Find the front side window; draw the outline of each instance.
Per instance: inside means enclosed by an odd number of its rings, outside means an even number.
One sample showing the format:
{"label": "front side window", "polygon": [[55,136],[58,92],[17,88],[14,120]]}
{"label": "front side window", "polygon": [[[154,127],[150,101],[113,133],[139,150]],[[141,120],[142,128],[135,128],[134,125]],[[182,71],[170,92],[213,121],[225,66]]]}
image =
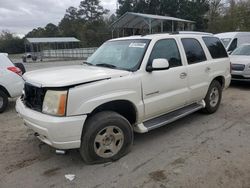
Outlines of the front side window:
{"label": "front side window", "polygon": [[167,59],[169,63],[169,68],[181,66],[182,64],[182,63],[178,47],[175,40],[173,39],[164,39],[156,42],[150,56],[149,60],[149,64],[151,65],[153,60],[156,59],[160,58]]}
{"label": "front side window", "polygon": [[224,47],[219,39],[215,37],[202,37],[202,38],[210,53],[213,59],[228,57],[228,55]]}
{"label": "front side window", "polygon": [[137,70],[139,68],[145,52],[150,41],[151,40],[145,39],[134,39],[132,40],[125,40],[113,41],[109,41],[105,43],[89,58],[88,57],[87,63],[91,65],[100,66],[111,68],[118,69],[133,71]]}
{"label": "front side window", "polygon": [[189,64],[193,64],[201,62],[206,61],[206,57],[201,45],[198,40],[190,38],[185,38],[181,39],[186,55],[188,63]]}

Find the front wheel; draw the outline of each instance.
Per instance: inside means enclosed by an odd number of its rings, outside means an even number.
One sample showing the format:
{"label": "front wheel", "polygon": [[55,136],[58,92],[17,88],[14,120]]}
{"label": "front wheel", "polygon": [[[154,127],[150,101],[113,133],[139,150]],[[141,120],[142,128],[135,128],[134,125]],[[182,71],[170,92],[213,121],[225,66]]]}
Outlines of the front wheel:
{"label": "front wheel", "polygon": [[131,126],[127,119],[126,119],[118,113],[109,111],[104,111],[106,112],[101,112],[94,115],[88,119],[86,124],[83,130],[81,142],[80,153],[85,162],[89,164],[101,163],[118,160],[119,159],[129,152],[133,143],[133,131]]}
{"label": "front wheel", "polygon": [[214,80],[210,85],[206,96],[204,100],[206,104],[206,106],[203,110],[203,112],[210,114],[216,112],[219,107],[221,101],[222,95],[222,87],[220,83],[218,81]]}

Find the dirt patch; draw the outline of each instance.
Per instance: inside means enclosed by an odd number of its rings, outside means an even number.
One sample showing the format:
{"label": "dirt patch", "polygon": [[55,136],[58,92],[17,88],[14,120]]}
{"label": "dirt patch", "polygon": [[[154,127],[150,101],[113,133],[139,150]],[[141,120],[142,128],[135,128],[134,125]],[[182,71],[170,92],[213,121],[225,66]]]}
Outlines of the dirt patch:
{"label": "dirt patch", "polygon": [[133,169],[132,172],[135,172],[136,171],[151,161],[153,158],[150,159],[140,164]]}
{"label": "dirt patch", "polygon": [[49,177],[56,175],[61,168],[57,167],[56,168],[52,168],[47,170],[43,172],[43,175]]}
{"label": "dirt patch", "polygon": [[181,158],[179,158],[175,160],[170,164],[175,166],[176,165],[180,165],[185,163],[185,159]]}
{"label": "dirt patch", "polygon": [[15,164],[12,164],[6,167],[5,170],[8,172],[6,173],[10,173],[21,168],[27,167],[28,166],[36,162],[37,160],[38,162],[38,157],[33,157],[35,158],[31,158],[23,160]]}
{"label": "dirt patch", "polygon": [[165,181],[167,178],[166,174],[165,176],[165,171],[163,170],[156,170],[158,171],[154,171],[150,173],[149,174],[150,178],[154,181],[158,182]]}

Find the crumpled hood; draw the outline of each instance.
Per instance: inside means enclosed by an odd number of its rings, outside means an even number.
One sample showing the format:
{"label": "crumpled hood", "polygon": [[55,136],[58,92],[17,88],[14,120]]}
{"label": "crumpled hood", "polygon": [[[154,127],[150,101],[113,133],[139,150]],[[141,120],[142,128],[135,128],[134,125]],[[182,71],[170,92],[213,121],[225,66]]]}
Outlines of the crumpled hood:
{"label": "crumpled hood", "polygon": [[242,64],[246,65],[250,64],[250,56],[246,56],[236,55],[231,55],[230,58],[231,63],[234,64]]}
{"label": "crumpled hood", "polygon": [[61,87],[74,85],[87,83],[88,82],[92,82],[104,79],[108,79],[112,78],[125,76],[129,74],[130,74],[130,72],[121,70],[113,69],[106,68],[93,66],[83,65],[75,65],[71,66],[66,66],[37,70],[25,73],[23,77],[27,83],[28,83],[32,84],[38,87]]}

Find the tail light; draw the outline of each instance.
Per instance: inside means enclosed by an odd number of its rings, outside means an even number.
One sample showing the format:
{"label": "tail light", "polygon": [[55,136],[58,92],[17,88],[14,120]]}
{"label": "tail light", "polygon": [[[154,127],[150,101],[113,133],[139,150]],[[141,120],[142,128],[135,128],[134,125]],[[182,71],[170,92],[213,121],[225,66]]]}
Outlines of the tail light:
{"label": "tail light", "polygon": [[20,76],[22,76],[22,71],[17,67],[16,67],[12,66],[14,67],[9,67],[7,68],[8,70],[17,74]]}

